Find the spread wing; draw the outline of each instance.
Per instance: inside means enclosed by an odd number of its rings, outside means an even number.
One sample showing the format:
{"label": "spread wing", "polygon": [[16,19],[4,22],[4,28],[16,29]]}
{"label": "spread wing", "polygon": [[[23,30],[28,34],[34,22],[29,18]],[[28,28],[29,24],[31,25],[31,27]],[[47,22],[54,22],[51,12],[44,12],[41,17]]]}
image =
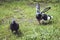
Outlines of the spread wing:
{"label": "spread wing", "polygon": [[48,7],[44,9],[41,13],[45,13],[46,12],[50,9],[52,8],[50,7]]}

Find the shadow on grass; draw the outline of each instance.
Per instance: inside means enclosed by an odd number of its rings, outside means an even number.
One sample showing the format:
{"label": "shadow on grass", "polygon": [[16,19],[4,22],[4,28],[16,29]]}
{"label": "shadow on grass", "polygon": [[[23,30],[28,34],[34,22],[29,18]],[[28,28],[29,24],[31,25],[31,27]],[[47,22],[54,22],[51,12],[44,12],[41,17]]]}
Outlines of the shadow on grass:
{"label": "shadow on grass", "polygon": [[54,23],[54,21],[50,21],[47,23],[42,23],[42,25],[50,25]]}
{"label": "shadow on grass", "polygon": [[16,32],[12,34],[17,35],[17,37],[22,37],[23,35],[23,33],[21,31],[20,29],[16,34]]}

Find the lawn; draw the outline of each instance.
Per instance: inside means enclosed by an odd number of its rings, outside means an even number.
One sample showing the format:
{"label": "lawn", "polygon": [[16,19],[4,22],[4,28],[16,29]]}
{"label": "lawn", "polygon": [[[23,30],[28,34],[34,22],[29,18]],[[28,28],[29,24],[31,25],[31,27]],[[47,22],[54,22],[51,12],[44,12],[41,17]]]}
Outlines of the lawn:
{"label": "lawn", "polygon": [[[53,21],[51,24],[44,25],[40,24],[42,25],[39,25],[35,17],[36,13],[35,3],[22,2],[18,1],[20,2],[5,3],[4,2],[1,6],[0,4],[0,40],[60,40],[60,17],[59,19],[60,15],[60,8],[59,10],[60,6],[60,3],[47,3],[49,4],[45,3],[41,3],[41,10],[42,10],[46,7],[50,6],[52,8],[50,10],[45,13],[53,16],[52,22]],[[19,31],[20,29],[22,33],[21,36],[17,37],[19,36],[15,35],[10,31],[9,26],[13,18],[15,18],[17,22],[18,24],[19,22],[19,26],[20,24]]]}

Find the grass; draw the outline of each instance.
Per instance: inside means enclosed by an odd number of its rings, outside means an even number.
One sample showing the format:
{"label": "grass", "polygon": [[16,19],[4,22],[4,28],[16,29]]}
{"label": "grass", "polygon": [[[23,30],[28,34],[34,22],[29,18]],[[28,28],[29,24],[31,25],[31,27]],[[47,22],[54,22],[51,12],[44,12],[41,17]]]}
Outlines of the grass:
{"label": "grass", "polygon": [[[51,6],[51,9],[47,12],[46,13],[53,16],[54,18],[53,19],[53,23],[52,24],[44,25],[39,25],[35,17],[36,13],[35,15],[35,5],[23,2],[14,2],[12,3],[4,3],[4,5],[1,5],[0,8],[0,40],[60,40],[60,17],[59,19],[60,15],[60,8],[59,10],[60,6],[60,3],[54,3],[56,4],[49,3],[44,5],[44,3],[42,3],[41,8],[41,10],[45,9],[43,8],[49,6]],[[9,28],[9,23],[10,25],[11,21],[14,17],[15,18],[17,22],[18,22],[20,26],[19,30],[21,30],[22,34],[22,36],[21,37],[17,37],[17,35],[12,34]],[[47,5],[48,6],[46,6],[46,5]]]}

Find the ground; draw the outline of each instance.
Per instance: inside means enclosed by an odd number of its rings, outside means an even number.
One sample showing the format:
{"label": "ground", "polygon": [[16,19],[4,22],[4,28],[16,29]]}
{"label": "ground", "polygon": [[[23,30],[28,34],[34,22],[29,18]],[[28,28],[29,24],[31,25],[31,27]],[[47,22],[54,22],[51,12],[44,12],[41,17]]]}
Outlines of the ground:
{"label": "ground", "polygon": [[[27,2],[14,2],[12,3],[4,3],[1,5],[0,6],[0,40],[60,40],[60,8],[59,10],[60,6],[60,3],[51,3],[45,4],[47,3],[41,3],[41,9],[42,11],[45,7],[50,6],[51,6],[51,9],[47,12],[45,13],[53,16],[53,20],[51,21],[54,21],[50,24],[44,25],[39,25],[35,17],[36,13],[35,4],[36,3],[30,4]],[[17,22],[18,24],[19,22],[20,28],[19,26],[19,31],[20,29],[22,33],[21,36],[17,37],[19,36],[15,35],[10,31],[9,26],[13,18],[15,18]]]}

